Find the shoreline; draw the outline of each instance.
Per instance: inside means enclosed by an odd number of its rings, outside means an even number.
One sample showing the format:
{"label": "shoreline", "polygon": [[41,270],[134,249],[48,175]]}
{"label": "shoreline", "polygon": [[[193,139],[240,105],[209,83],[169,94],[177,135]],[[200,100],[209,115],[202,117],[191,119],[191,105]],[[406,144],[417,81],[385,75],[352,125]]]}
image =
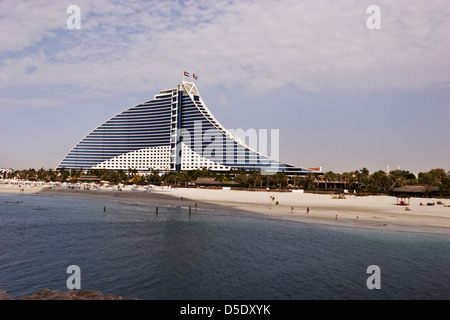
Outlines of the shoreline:
{"label": "shoreline", "polygon": [[[111,190],[89,190],[58,188],[32,187],[24,187],[22,192],[17,188],[8,188],[0,187],[0,192],[7,193],[50,196],[56,196],[110,201],[135,202],[154,205],[192,207],[197,203],[200,210],[224,210],[243,213],[249,213],[272,218],[332,227],[343,227],[386,231],[424,233],[446,235],[450,235],[450,208],[438,204],[431,206],[425,205],[432,199],[424,198],[411,198],[409,207],[410,211],[405,210],[406,206],[396,205],[396,198],[388,196],[373,196],[361,197],[349,196],[345,199],[333,199],[330,195],[290,192],[260,192],[195,188],[157,188],[151,191]],[[309,213],[306,212],[306,207],[310,209]],[[422,207],[419,202],[425,203]],[[269,197],[275,197],[274,201]]]}

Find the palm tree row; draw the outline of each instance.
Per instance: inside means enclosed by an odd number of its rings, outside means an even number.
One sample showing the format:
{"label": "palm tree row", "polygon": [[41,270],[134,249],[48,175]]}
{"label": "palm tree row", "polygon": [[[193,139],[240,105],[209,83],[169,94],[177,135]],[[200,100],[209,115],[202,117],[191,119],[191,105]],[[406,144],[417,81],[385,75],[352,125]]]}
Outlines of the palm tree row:
{"label": "palm tree row", "polygon": [[450,171],[447,172],[443,169],[433,169],[427,172],[421,172],[417,176],[405,170],[395,170],[388,173],[380,170],[372,173],[366,168],[349,172],[337,173],[330,171],[320,174],[309,173],[304,176],[289,176],[282,172],[271,175],[263,175],[258,171],[246,171],[242,169],[233,169],[227,172],[217,172],[207,169],[176,172],[172,171],[162,174],[157,170],[150,170],[148,174],[142,175],[135,169],[130,169],[126,171],[120,170],[93,169],[85,170],[55,170],[41,168],[37,170],[33,169],[16,170],[3,174],[3,178],[13,178],[17,179],[59,182],[70,181],[84,175],[94,176],[111,183],[133,184],[144,185],[148,184],[165,185],[177,185],[195,180],[199,177],[213,177],[223,185],[232,185],[236,187],[281,189],[296,188],[333,191],[346,190],[355,191],[361,193],[380,193],[387,192],[396,187],[418,184],[440,187],[440,194],[450,195]]}

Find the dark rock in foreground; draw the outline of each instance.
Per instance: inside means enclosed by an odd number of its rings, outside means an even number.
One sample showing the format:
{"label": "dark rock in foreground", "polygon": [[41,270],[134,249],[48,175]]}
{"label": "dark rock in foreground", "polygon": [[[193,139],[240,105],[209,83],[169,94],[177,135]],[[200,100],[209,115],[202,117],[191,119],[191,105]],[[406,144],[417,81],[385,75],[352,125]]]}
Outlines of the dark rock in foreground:
{"label": "dark rock in foreground", "polygon": [[[108,294],[103,294],[99,291],[79,290],[69,290],[64,292],[56,290],[42,289],[39,291],[26,296],[22,296],[19,300],[139,300],[135,298],[129,298]],[[4,291],[0,289],[0,300],[15,300],[11,296]]]}
{"label": "dark rock in foreground", "polygon": [[0,300],[13,300],[15,299],[8,294],[8,293],[3,290],[0,290]]}

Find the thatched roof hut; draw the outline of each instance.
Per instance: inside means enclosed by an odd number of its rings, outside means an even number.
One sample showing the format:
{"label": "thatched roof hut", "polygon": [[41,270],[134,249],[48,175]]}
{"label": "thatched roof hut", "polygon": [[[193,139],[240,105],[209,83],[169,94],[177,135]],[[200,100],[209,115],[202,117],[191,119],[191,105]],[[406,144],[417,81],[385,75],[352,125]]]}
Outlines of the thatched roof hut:
{"label": "thatched roof hut", "polygon": [[194,181],[190,181],[185,184],[189,185],[206,186],[212,186],[219,185],[220,183],[220,181],[218,181],[214,178],[203,177],[199,177]]}
{"label": "thatched roof hut", "polygon": [[439,187],[422,185],[408,185],[406,186],[399,187],[393,189],[394,195],[398,196],[403,195],[413,197],[422,197],[428,194],[433,194],[439,191]]}

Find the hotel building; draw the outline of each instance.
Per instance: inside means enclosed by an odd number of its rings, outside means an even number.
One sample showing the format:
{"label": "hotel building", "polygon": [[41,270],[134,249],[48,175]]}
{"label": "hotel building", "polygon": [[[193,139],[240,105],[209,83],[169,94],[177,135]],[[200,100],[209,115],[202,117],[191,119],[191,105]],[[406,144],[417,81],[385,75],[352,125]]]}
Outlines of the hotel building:
{"label": "hotel building", "polygon": [[262,173],[269,174],[283,171],[288,174],[298,174],[303,175],[309,172],[320,173],[320,169],[311,169],[296,167],[282,162],[265,155],[246,143],[221,125],[209,110],[200,95],[194,83],[183,81],[176,88],[162,91],[151,100],[130,108],[122,112],[103,123],[96,128],[75,145],[59,164],[57,169],[106,169],[123,170],[134,169],[145,172],[150,170],[173,171],[192,170],[206,168],[216,171],[228,171],[232,168],[257,169]]}

